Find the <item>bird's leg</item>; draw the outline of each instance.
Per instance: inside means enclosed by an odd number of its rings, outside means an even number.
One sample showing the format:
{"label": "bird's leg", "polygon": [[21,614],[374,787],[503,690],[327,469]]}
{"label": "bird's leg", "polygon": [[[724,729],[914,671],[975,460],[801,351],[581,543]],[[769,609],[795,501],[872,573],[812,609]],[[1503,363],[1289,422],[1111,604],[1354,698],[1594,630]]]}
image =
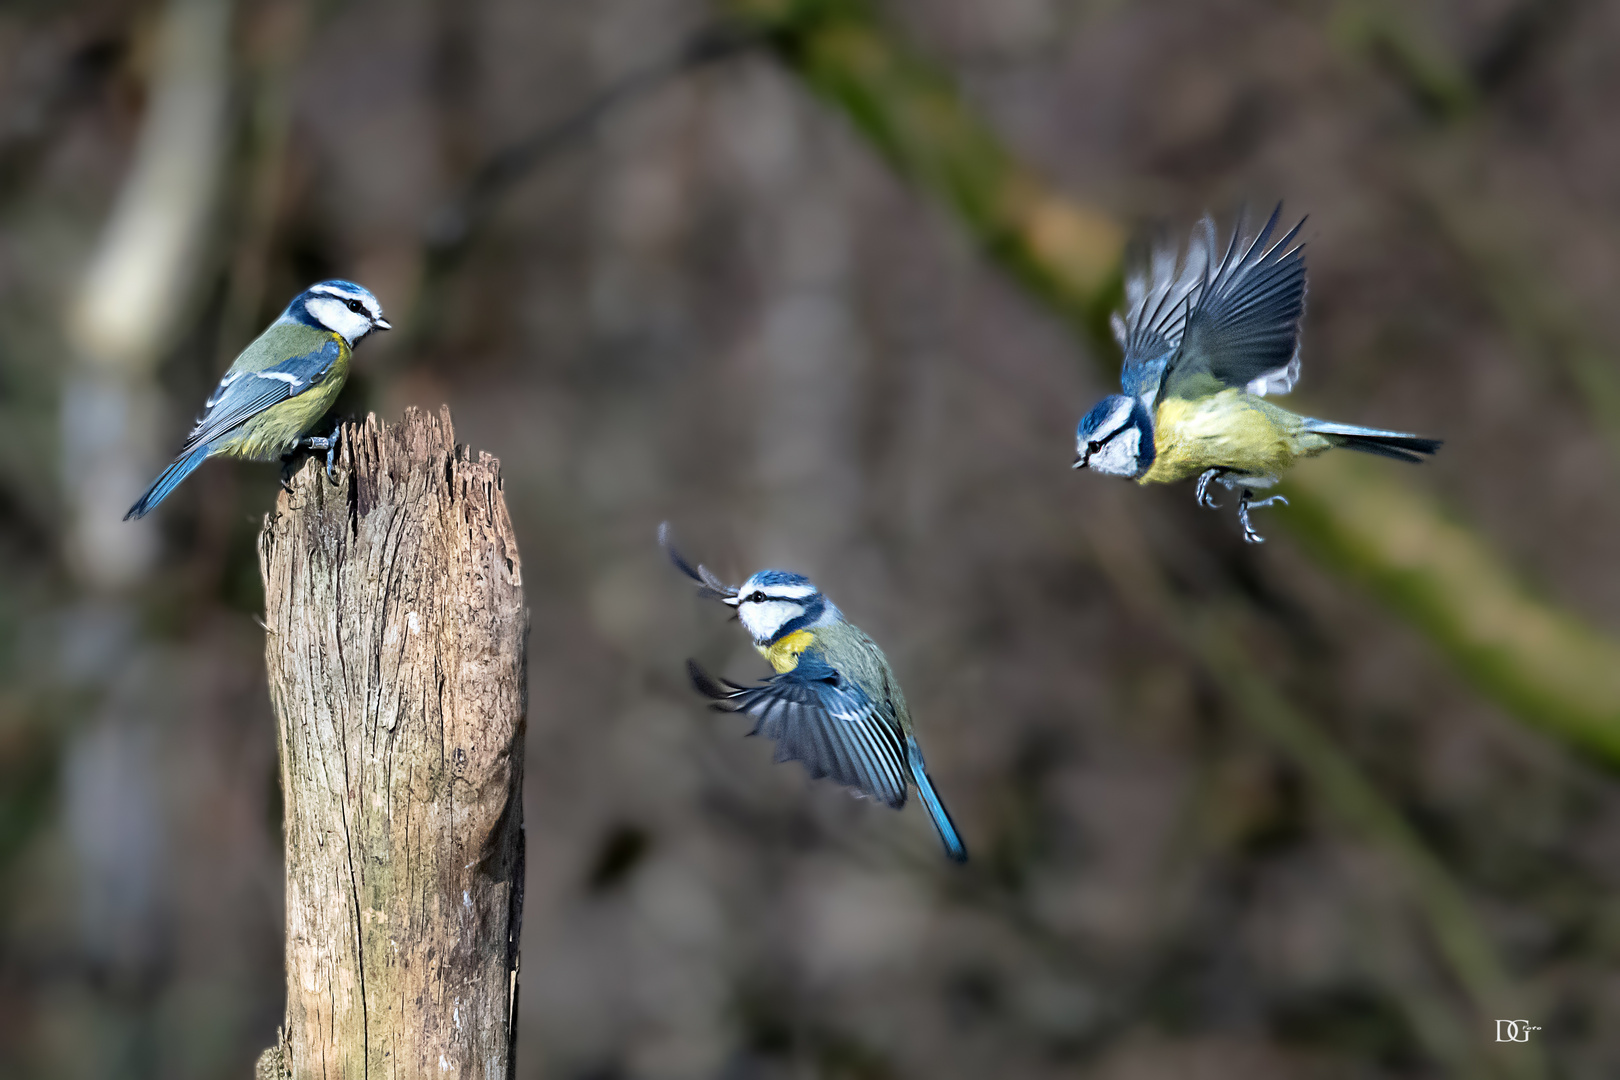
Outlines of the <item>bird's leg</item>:
{"label": "bird's leg", "polygon": [[1253,528],[1249,518],[1249,509],[1265,507],[1275,504],[1288,505],[1288,501],[1282,495],[1274,495],[1261,500],[1254,500],[1252,489],[1242,488],[1239,507],[1239,518],[1242,526],[1245,541],[1251,543],[1263,543],[1264,539]]}
{"label": "bird's leg", "polygon": [[1195,492],[1195,500],[1199,506],[1211,509],[1218,509],[1218,504],[1213,496],[1209,494],[1209,487],[1212,481],[1216,479],[1227,470],[1218,467],[1207,470],[1199,476]]}
{"label": "bird's leg", "polygon": [[307,436],[300,440],[298,447],[306,449],[326,451],[325,462],[327,475],[332,482],[336,483],[335,461],[342,439],[342,424],[340,423],[329,437]]}

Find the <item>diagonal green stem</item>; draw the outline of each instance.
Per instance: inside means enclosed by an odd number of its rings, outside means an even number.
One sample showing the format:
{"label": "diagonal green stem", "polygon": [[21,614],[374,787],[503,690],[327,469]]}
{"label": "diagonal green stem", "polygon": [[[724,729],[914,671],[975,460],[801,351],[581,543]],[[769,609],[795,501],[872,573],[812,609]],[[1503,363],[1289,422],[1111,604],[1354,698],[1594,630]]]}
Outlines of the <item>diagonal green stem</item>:
{"label": "diagonal green stem", "polygon": [[[812,91],[839,109],[909,183],[947,206],[987,254],[1088,337],[1097,355],[1112,362],[1115,352],[1106,332],[1106,315],[1118,296],[1124,231],[1107,216],[1065,200],[1017,159],[957,94],[946,75],[896,42],[861,0],[725,0],[725,9],[767,39]],[[1522,720],[1615,768],[1620,768],[1620,644],[1535,596],[1470,530],[1449,520],[1433,503],[1410,492],[1390,470],[1364,471],[1328,458],[1299,471],[1295,483],[1310,506],[1277,517],[1327,570],[1359,587],[1371,585],[1384,602],[1423,631],[1475,687],[1504,705]]]}

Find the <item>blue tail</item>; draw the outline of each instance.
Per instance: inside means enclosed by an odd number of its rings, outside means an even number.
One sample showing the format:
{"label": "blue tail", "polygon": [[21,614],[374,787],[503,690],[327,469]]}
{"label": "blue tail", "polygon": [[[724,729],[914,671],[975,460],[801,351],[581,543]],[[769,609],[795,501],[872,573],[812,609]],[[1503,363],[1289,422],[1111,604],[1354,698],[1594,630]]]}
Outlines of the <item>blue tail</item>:
{"label": "blue tail", "polygon": [[915,740],[908,736],[906,742],[909,765],[913,780],[917,785],[921,799],[928,811],[939,834],[947,856],[954,861],[960,863],[967,861],[966,849],[947,811],[937,795],[927,774],[922,754]]}
{"label": "blue tail", "polygon": [[187,454],[177,459],[163,470],[143,496],[134,504],[125,516],[123,520],[139,519],[164,500],[208,455],[211,448],[209,444],[203,444]]}
{"label": "blue tail", "polygon": [[1305,418],[1306,430],[1328,436],[1336,445],[1362,452],[1414,463],[1420,462],[1423,455],[1433,455],[1442,444],[1441,440],[1422,437],[1405,433]]}

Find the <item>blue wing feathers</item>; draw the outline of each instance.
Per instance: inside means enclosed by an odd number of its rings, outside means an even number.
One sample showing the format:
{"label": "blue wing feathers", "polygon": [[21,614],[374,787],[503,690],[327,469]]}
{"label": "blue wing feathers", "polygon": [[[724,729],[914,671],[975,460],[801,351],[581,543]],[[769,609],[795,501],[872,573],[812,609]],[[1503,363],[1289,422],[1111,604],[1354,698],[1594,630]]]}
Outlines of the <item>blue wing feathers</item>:
{"label": "blue wing feathers", "polygon": [[1157,244],[1144,266],[1137,266],[1127,274],[1125,285],[1125,311],[1113,318],[1113,331],[1123,350],[1122,387],[1129,396],[1155,395],[1168,361],[1181,340],[1192,298],[1203,280],[1208,257],[1207,249],[1192,244],[1183,261],[1177,245]]}
{"label": "blue wing feathers", "polygon": [[905,804],[909,784],[915,784],[950,859],[960,862],[967,858],[965,847],[933,785],[916,742],[849,680],[843,678],[811,651],[804,653],[796,669],[772,676],[759,685],[744,687],[726,680],[714,680],[692,660],[687,666],[693,685],[722,711],[746,713],[756,720],[751,734],[762,734],[776,743],[776,761],[800,760],[812,778],[831,778],[898,809]]}
{"label": "blue wing feathers", "polygon": [[337,341],[329,340],[320,347],[259,370],[234,369],[227,373],[206,404],[206,410],[193,429],[182,452],[200,444],[214,441],[269,408],[318,384],[341,356],[341,348]]}
{"label": "blue wing feathers", "polygon": [[[1187,318],[1179,347],[1167,366],[1163,386],[1167,390],[1184,378],[1208,374],[1228,386],[1241,387],[1288,369],[1296,356],[1306,285],[1303,245],[1296,243],[1304,218],[1273,243],[1272,238],[1280,217],[1280,203],[1262,229],[1245,244],[1241,219],[1222,257],[1205,281]],[[1206,231],[1206,243],[1214,233],[1211,225]],[[1281,380],[1279,389],[1291,384],[1291,380]]]}
{"label": "blue wing feathers", "polygon": [[900,737],[892,721],[885,719],[859,690],[846,680],[832,681],[837,674],[820,659],[807,652],[796,670],[771,677],[759,685],[744,687],[726,680],[715,681],[692,661],[687,669],[695,687],[721,710],[748,714],[756,723],[750,734],[762,735],[776,742],[776,760],[800,760],[813,778],[829,777],[897,809],[904,804],[907,792]]}

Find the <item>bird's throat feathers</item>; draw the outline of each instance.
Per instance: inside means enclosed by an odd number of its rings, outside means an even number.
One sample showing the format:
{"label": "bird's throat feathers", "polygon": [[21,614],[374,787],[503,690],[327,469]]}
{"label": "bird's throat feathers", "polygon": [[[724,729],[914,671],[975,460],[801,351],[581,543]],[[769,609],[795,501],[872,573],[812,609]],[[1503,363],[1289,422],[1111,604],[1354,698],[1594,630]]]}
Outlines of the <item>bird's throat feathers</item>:
{"label": "bird's throat feathers", "polygon": [[769,662],[778,674],[786,674],[798,666],[800,655],[815,643],[816,637],[813,631],[806,629],[798,629],[784,634],[767,644],[755,646],[761,655]]}

